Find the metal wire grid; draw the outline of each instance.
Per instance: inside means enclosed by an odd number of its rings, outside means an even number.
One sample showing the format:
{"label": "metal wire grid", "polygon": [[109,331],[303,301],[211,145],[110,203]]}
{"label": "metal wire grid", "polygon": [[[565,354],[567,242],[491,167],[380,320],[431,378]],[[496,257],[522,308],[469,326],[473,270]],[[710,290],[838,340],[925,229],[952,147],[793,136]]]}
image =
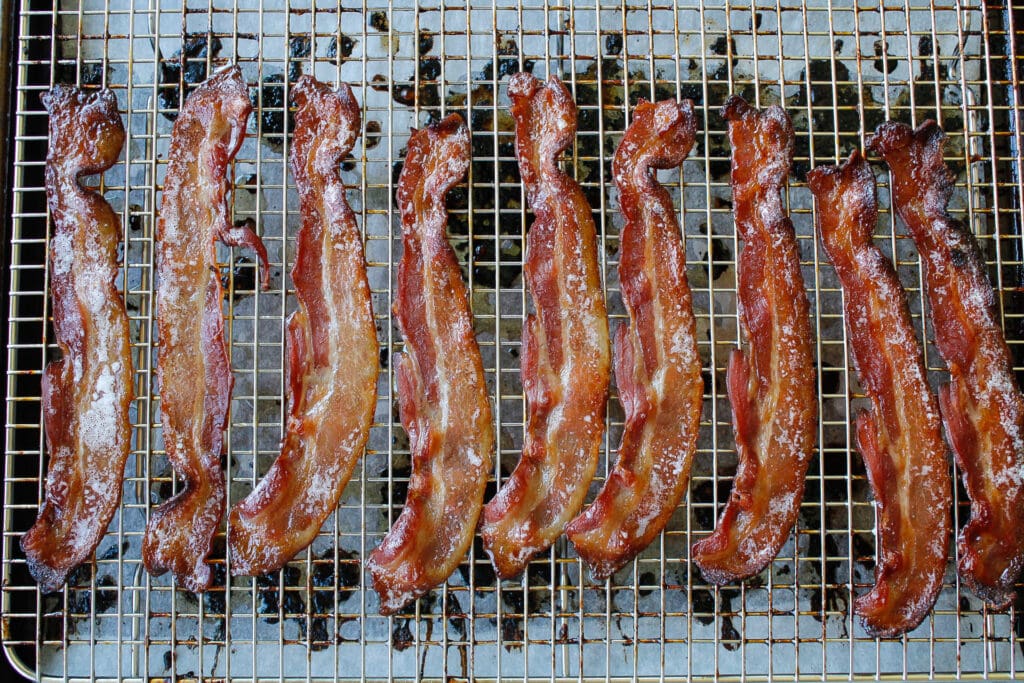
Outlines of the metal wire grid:
{"label": "metal wire grid", "polygon": [[[937,117],[950,133],[949,160],[959,176],[953,208],[983,241],[1014,356],[1020,358],[1020,168],[1014,14],[968,5],[858,3],[857,9],[811,0],[656,4],[459,4],[369,2],[340,8],[329,2],[163,2],[152,0],[79,0],[50,8],[28,1],[19,9],[5,459],[3,633],[7,653],[27,674],[53,679],[240,678],[638,677],[1015,676],[1024,653],[1024,626],[1019,609],[993,615],[959,586],[952,566],[935,611],[919,629],[900,641],[870,640],[849,613],[849,602],[872,581],[874,512],[860,459],[851,445],[850,416],[863,401],[848,365],[837,283],[815,241],[806,170],[857,147],[880,120]],[[390,353],[402,345],[389,316],[398,235],[391,199],[409,128],[458,110],[471,122],[474,156],[468,182],[453,193],[452,240],[466,271],[499,432],[498,482],[516,464],[525,404],[518,375],[519,331],[527,303],[520,271],[528,222],[516,171],[505,87],[508,73],[521,69],[562,75],[580,106],[580,136],[566,167],[581,181],[594,207],[613,326],[624,317],[616,278],[618,215],[609,163],[636,97],[692,97],[703,119],[697,147],[679,173],[665,173],[684,227],[707,389],[701,440],[689,496],[657,543],[605,585],[590,583],[569,545],[561,541],[519,580],[497,583],[478,544],[447,585],[396,618],[381,618],[360,566],[400,510],[408,477],[408,450],[392,392]],[[221,542],[216,587],[200,600],[141,570],[139,547],[147,514],[175,489],[160,440],[159,397],[153,378],[153,232],[177,90],[229,60],[240,62],[257,103],[248,138],[235,164],[234,217],[256,219],[274,263],[271,291],[256,291],[250,255],[224,249],[227,325],[236,380],[227,455],[231,501],[244,497],[275,457],[283,422],[283,335],[298,204],[287,175],[287,89],[300,70],[351,83],[364,109],[363,135],[343,173],[363,229],[384,367],[370,446],[334,515],[309,551],[269,578],[228,580]],[[124,160],[104,177],[103,190],[127,225],[123,262],[137,373],[134,439],[122,507],[96,557],[60,595],[43,597],[28,576],[16,542],[35,516],[44,477],[43,439],[39,423],[39,376],[48,356],[45,249],[47,225],[41,176],[47,130],[37,95],[57,81],[114,88],[129,135]],[[716,107],[734,90],[763,105],[784,102],[798,130],[797,157],[788,200],[798,234],[817,335],[821,424],[797,533],[768,571],[743,586],[711,589],[686,560],[688,545],[712,528],[736,467],[723,376],[728,351],[738,342],[733,267],[738,247],[729,212],[728,143]],[[919,325],[923,304],[917,255],[885,209],[878,240],[895,258]],[[623,416],[613,394],[605,452],[614,455]],[[925,357],[935,380],[942,379],[941,361],[929,343]],[[956,492],[958,518],[968,510],[962,489]],[[887,208],[886,176],[880,168],[880,201]]]}

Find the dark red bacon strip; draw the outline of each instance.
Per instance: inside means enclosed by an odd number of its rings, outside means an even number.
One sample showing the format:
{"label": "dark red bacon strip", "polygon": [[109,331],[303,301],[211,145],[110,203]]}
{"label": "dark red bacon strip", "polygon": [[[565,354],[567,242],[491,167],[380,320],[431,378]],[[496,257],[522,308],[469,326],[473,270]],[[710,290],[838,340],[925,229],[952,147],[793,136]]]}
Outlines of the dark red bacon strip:
{"label": "dark red bacon strip", "polygon": [[470,134],[462,119],[456,114],[412,134],[396,193],[402,221],[403,251],[399,266],[394,314],[405,341],[405,353],[396,356],[397,384],[402,422],[411,442],[412,472],[405,508],[378,548],[370,555],[367,565],[384,614],[391,614],[448,578],[465,555],[471,543],[483,503],[484,489],[492,466],[493,426],[481,355],[473,331],[468,294],[458,262],[445,233],[447,218],[445,198],[449,190],[464,177],[470,162]]}
{"label": "dark red bacon strip", "polygon": [[620,236],[619,276],[623,299],[632,324],[618,326],[615,342],[615,372],[620,399],[625,411],[625,426],[617,461],[595,501],[567,527],[567,534],[596,580],[605,580],[653,541],[664,528],[686,490],[702,412],[703,383],[696,341],[696,325],[685,270],[685,250],[669,193],[657,182],[655,170],[679,167],[693,146],[696,127],[691,101],[640,102],[613,159],[613,174],[625,223]]}
{"label": "dark red bacon strip", "polygon": [[759,111],[734,95],[721,112],[728,121],[733,152],[731,181],[736,228],[744,244],[737,263],[737,304],[742,331],[749,344],[749,351],[733,350],[728,367],[728,393],[733,413],[733,427],[739,461],[731,493],[714,532],[693,546],[692,557],[707,580],[718,585],[742,580],[760,573],[778,553],[794,526],[802,498],[806,472],[813,454],[817,422],[815,375],[809,309],[793,225],[784,209],[781,197],[792,161],[794,133],[790,119],[778,105]]}
{"label": "dark red bacon strip", "polygon": [[299,307],[287,321],[287,423],[280,454],[254,491],[231,510],[228,524],[232,574],[253,575],[277,570],[313,541],[326,518],[334,509],[357,461],[364,451],[375,408],[379,353],[360,233],[340,176],[340,161],[353,148],[360,126],[360,109],[347,84],[335,91],[311,77],[303,75],[292,90],[296,110],[289,162],[299,192],[302,221],[292,275]]}
{"label": "dark red bacon strip", "polygon": [[81,177],[105,172],[116,162],[126,138],[114,94],[108,90],[87,93],[69,86],[57,86],[41,98],[50,116],[49,146],[45,174],[48,205],[52,220],[49,253],[54,332],[63,357],[47,366],[42,380],[42,410],[49,464],[45,496],[35,523],[20,541],[31,573],[44,593],[58,590],[72,570],[92,556],[120,503],[122,481],[131,438],[129,405],[133,397],[133,375],[127,314],[115,281],[118,271],[117,246],[122,237],[122,226],[113,210],[99,193],[81,185]]}
{"label": "dark red bacon strip", "polygon": [[844,313],[850,341],[850,352],[861,383],[873,406],[857,415],[857,441],[876,500],[878,561],[874,589],[856,599],[854,607],[870,634],[890,638],[919,626],[934,603],[942,586],[951,528],[951,485],[936,399],[928,387],[920,346],[911,322],[905,293],[891,263],[871,241],[877,218],[874,173],[856,150],[845,164],[815,168],[807,177],[817,202],[817,228],[824,247],[837,272],[844,291]]}
{"label": "dark red bacon strip", "polygon": [[572,144],[576,133],[576,109],[570,93],[555,76],[544,84],[526,72],[511,77],[509,89],[516,126],[516,153],[528,201],[536,216],[529,232],[525,277],[537,312],[526,317],[523,333],[522,380],[528,403],[529,416],[521,461],[497,495],[484,508],[482,527],[483,540],[500,577],[511,577],[522,571],[532,556],[550,547],[582,505],[599,456],[610,372],[607,319],[598,266],[595,228],[590,207],[578,184],[558,168],[557,157]]}
{"label": "dark red bacon strip", "polygon": [[181,587],[196,592],[207,589],[212,577],[206,559],[225,508],[225,476],[221,462],[233,381],[224,334],[221,278],[215,254],[215,241],[253,248],[261,261],[264,286],[270,277],[265,248],[250,226],[231,227],[227,198],[227,169],[241,145],[252,106],[239,67],[230,67],[211,77],[188,97],[174,125],[169,148],[156,245],[158,277],[157,312],[159,342],[158,363],[163,439],[167,455],[182,484],[180,492],[152,512],[143,541],[143,561],[148,571],[156,576],[170,570]]}
{"label": "dark red bacon strip", "polygon": [[1014,378],[1012,358],[996,314],[994,293],[988,280],[978,244],[962,223],[953,219],[946,210],[955,178],[942,160],[945,136],[934,121],[927,121],[915,130],[904,124],[891,122],[882,124],[867,145],[883,157],[890,167],[895,208],[914,240],[921,255],[936,343],[950,370],[951,382],[939,388],[939,402],[948,437],[972,504],[971,519],[959,534],[959,574],[967,586],[995,609],[1005,609],[1013,600],[1015,583],[1024,564],[1024,400]]}

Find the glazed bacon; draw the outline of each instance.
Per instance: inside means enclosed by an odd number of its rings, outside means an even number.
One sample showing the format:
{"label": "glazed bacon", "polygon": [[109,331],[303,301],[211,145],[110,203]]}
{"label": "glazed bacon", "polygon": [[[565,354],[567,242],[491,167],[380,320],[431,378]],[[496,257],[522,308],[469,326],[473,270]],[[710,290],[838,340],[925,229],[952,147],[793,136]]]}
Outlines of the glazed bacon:
{"label": "glazed bacon", "polygon": [[759,111],[735,95],[723,106],[722,115],[728,122],[733,151],[731,180],[736,228],[744,244],[737,266],[737,302],[741,327],[750,347],[746,353],[734,348],[729,361],[727,384],[732,411],[735,440],[739,461],[730,496],[713,533],[693,546],[692,557],[707,580],[719,585],[756,576],[772,561],[788,538],[799,512],[807,469],[813,454],[817,422],[817,408],[809,306],[801,273],[799,251],[793,227],[781,199],[793,156],[794,132],[789,118],[778,105]]}
{"label": "glazed bacon", "polygon": [[871,241],[877,218],[874,175],[866,161],[856,150],[844,165],[815,168],[807,178],[817,202],[817,227],[824,247],[837,272],[845,294],[844,310],[852,358],[861,384],[873,406],[857,415],[857,441],[876,500],[878,557],[875,588],[856,599],[854,607],[872,636],[893,637],[918,626],[934,603],[942,586],[950,531],[951,485],[937,403],[928,385],[920,346],[911,323],[906,297],[891,263]]}
{"label": "glazed bacon", "polygon": [[927,121],[916,130],[896,122],[883,123],[867,145],[882,156],[890,166],[895,207],[914,240],[921,255],[937,347],[950,369],[951,382],[939,388],[939,403],[948,436],[972,504],[971,518],[958,537],[959,572],[966,585],[995,609],[1006,609],[1014,598],[1014,585],[1024,563],[1024,400],[1014,378],[1012,359],[996,314],[994,294],[976,241],[962,224],[945,212],[955,179],[941,158],[946,137],[934,121]]}
{"label": "glazed bacon", "polygon": [[291,144],[290,165],[299,192],[302,221],[292,275],[299,307],[287,321],[287,425],[279,456],[257,487],[230,511],[228,530],[232,574],[253,575],[277,570],[313,541],[326,518],[334,509],[359,457],[364,450],[375,410],[379,355],[361,236],[353,212],[346,201],[340,173],[341,159],[352,149],[360,126],[360,111],[349,87],[343,84],[336,92],[309,76],[302,76],[292,91],[296,106],[294,134]]}
{"label": "glazed bacon", "polygon": [[181,491],[152,512],[143,541],[143,560],[147,570],[156,576],[170,570],[181,587],[194,592],[206,590],[213,575],[205,561],[225,508],[225,476],[221,462],[233,381],[224,334],[221,279],[214,242],[253,248],[261,262],[264,287],[270,277],[265,248],[250,226],[231,227],[226,199],[228,166],[240,147],[252,106],[238,66],[220,71],[197,88],[185,102],[173,128],[156,238],[157,273],[158,373],[160,390],[163,440],[170,464],[182,481]]}
{"label": "glazed bacon", "polygon": [[45,176],[48,205],[53,220],[49,251],[54,330],[63,358],[46,366],[42,382],[42,409],[49,463],[45,496],[35,523],[20,541],[30,572],[44,594],[58,590],[70,572],[93,554],[119,505],[125,464],[130,450],[131,426],[128,407],[133,397],[133,377],[127,313],[115,283],[118,271],[117,246],[123,235],[119,219],[99,193],[81,185],[81,177],[105,172],[117,161],[125,136],[114,94],[108,90],[87,93],[72,87],[58,85],[41,98],[49,114],[50,137]]}
{"label": "glazed bacon", "polygon": [[502,578],[512,577],[522,571],[533,555],[549,548],[580,509],[595,470],[600,449],[610,372],[607,318],[602,292],[592,211],[578,184],[558,168],[557,157],[572,144],[576,133],[576,108],[569,92],[555,76],[544,84],[525,71],[510,78],[509,89],[516,126],[516,152],[527,197],[536,217],[529,231],[525,278],[537,311],[525,319],[522,346],[522,380],[528,403],[529,415],[521,460],[498,494],[484,508],[482,526],[484,544]]}
{"label": "glazed bacon", "polygon": [[444,232],[447,221],[445,198],[449,190],[464,177],[470,162],[470,134],[462,119],[454,113],[440,122],[413,133],[397,188],[397,199],[402,221],[403,251],[398,270],[398,291],[393,311],[405,341],[405,352],[395,357],[401,420],[409,436],[413,467],[405,508],[377,549],[370,555],[367,566],[380,599],[381,614],[391,614],[448,578],[468,551],[479,518],[494,445],[490,406],[480,351],[473,332],[468,295],[457,260]]}
{"label": "glazed bacon", "polygon": [[596,580],[605,580],[653,541],[665,526],[686,490],[702,412],[703,384],[691,295],[685,272],[685,250],[669,193],[657,182],[655,170],[679,167],[693,146],[696,127],[691,101],[665,101],[654,104],[641,101],[613,159],[613,171],[625,224],[620,235],[619,273],[623,299],[632,325],[620,325],[616,333],[614,362],[619,396],[625,411],[625,425],[618,459],[595,501],[567,527],[567,534]]}

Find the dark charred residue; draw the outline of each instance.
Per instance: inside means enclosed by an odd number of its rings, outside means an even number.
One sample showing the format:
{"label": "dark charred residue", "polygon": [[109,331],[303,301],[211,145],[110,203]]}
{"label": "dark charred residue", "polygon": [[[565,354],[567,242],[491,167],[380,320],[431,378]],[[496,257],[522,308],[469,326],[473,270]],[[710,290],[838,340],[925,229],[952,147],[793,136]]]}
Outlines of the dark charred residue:
{"label": "dark charred residue", "polygon": [[[84,62],[79,65],[66,63],[57,65],[55,69],[55,82],[72,85],[77,85],[80,79],[80,86],[93,86],[98,87],[102,86],[104,77],[104,69],[102,63],[90,62]],[[80,67],[80,75],[77,73]]]}
{"label": "dark charred residue", "polygon": [[406,650],[413,644],[413,635],[409,628],[410,619],[401,619],[396,621],[395,627],[392,633],[391,640],[392,647],[399,652]]}
{"label": "dark charred residue", "polygon": [[258,184],[258,177],[254,172],[239,180],[241,181],[235,186],[246,191],[253,195],[257,194]]}
{"label": "dark charred residue", "polygon": [[414,106],[416,102],[416,90],[412,84],[406,84],[396,83],[392,89],[392,98],[395,102],[404,106]]}
{"label": "dark charred residue", "polygon": [[433,49],[434,43],[434,35],[432,32],[425,30],[420,30],[418,37],[418,51],[421,56],[427,54]]}
{"label": "dark charred residue", "polygon": [[[639,578],[638,585],[643,586],[657,585],[657,576],[652,572],[646,571],[641,573]],[[639,588],[638,593],[640,597],[645,597],[651,594],[654,589],[650,588]]]}
{"label": "dark charred residue", "polygon": [[733,623],[733,618],[727,615],[722,617],[721,624],[721,634],[722,644],[725,649],[730,651],[734,651],[738,649],[740,645],[740,635]]}
{"label": "dark charred residue", "polygon": [[893,58],[888,58],[888,54],[887,43],[880,39],[875,41],[874,46],[874,54],[876,58],[872,63],[876,71],[882,73],[891,74],[898,67],[900,60]]}
{"label": "dark charred residue", "polygon": [[[264,616],[267,623],[274,624],[278,623],[280,613],[287,615],[300,615],[304,613],[306,606],[299,591],[295,589],[299,586],[300,572],[298,568],[287,564],[280,572],[256,577],[257,593],[257,611]],[[281,590],[281,582],[285,590]]]}
{"label": "dark charred residue", "polygon": [[257,280],[257,265],[253,259],[247,256],[240,256],[235,259],[235,264],[231,274],[222,276],[222,286],[229,291],[232,302],[236,302],[255,293]]}
{"label": "dark charred residue", "polygon": [[713,623],[715,619],[715,600],[713,592],[709,589],[699,588],[694,588],[691,593],[691,604],[690,608],[692,613],[699,623],[706,625]]}
{"label": "dark charred residue", "polygon": [[209,76],[208,63],[219,54],[222,44],[218,37],[206,34],[188,34],[185,38],[182,48],[169,59],[160,63],[159,72],[160,88],[158,98],[162,113],[167,119],[173,121],[177,118],[183,99],[182,89],[185,97]]}
{"label": "dark charred residue", "polygon": [[375,11],[371,13],[370,22],[370,26],[375,30],[384,33],[389,32],[389,23],[387,13],[384,11]]}
{"label": "dark charred residue", "polygon": [[381,347],[379,354],[379,360],[380,368],[385,370],[389,367],[390,357],[390,351],[388,347]]}
{"label": "dark charred residue", "polygon": [[712,54],[724,56],[737,54],[736,46],[734,38],[728,38],[724,35],[719,35],[710,47],[710,50]]}
{"label": "dark charred residue", "polygon": [[357,165],[357,162],[354,156],[349,152],[342,160],[340,166],[341,170],[345,172],[350,172],[356,169]]}
{"label": "dark charred residue", "polygon": [[381,132],[382,128],[380,122],[375,120],[366,121],[366,131],[363,140],[363,147],[367,150],[374,148],[381,142]]}
{"label": "dark charred residue", "polygon": [[137,232],[141,230],[143,226],[143,217],[142,215],[144,208],[136,204],[132,204],[129,208],[129,212],[128,227],[130,231]]}
{"label": "dark charred residue", "polygon": [[623,49],[624,43],[622,34],[619,32],[614,32],[606,35],[604,43],[606,55],[613,56],[620,55]]}
{"label": "dark charred residue", "polygon": [[356,41],[346,34],[341,34],[332,38],[327,49],[327,56],[333,59],[334,63],[339,66],[350,57],[355,47]]}
{"label": "dark charred residue", "polygon": [[726,272],[730,268],[733,259],[730,246],[728,239],[718,237],[714,237],[710,240],[711,244],[710,264],[712,280],[716,280]]}
{"label": "dark charred residue", "polygon": [[427,57],[421,59],[418,66],[419,78],[422,81],[435,81],[441,76],[441,62],[439,58],[435,57]]}
{"label": "dark charred residue", "polygon": [[383,74],[375,74],[370,82],[370,87],[379,92],[387,92],[388,88],[387,79]]}
{"label": "dark charred residue", "polygon": [[308,59],[311,53],[312,42],[310,36],[306,35],[292,36],[289,41],[289,60],[288,73],[290,81],[296,81],[303,73],[302,60]]}
{"label": "dark charred residue", "polygon": [[285,78],[283,74],[269,74],[264,78],[260,87],[260,101],[256,102],[260,112],[261,131],[265,142],[273,149],[280,150],[284,141],[285,122],[287,115],[288,131],[292,131],[294,124],[293,115],[288,108],[285,96]]}

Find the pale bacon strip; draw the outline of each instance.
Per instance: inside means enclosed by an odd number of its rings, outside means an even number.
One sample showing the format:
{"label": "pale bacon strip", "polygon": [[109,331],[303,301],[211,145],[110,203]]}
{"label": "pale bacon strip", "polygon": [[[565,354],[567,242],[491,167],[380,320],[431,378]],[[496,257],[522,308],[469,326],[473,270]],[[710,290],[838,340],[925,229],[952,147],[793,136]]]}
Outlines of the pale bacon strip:
{"label": "pale bacon strip", "polygon": [[567,534],[596,580],[605,580],[653,541],[664,528],[686,490],[702,412],[703,388],[691,296],[685,272],[685,250],[669,193],[657,182],[655,170],[679,167],[693,146],[696,126],[691,102],[667,100],[654,104],[641,101],[613,159],[613,174],[625,223],[620,236],[619,280],[631,325],[620,325],[616,333],[614,362],[618,391],[625,413],[625,425],[618,460],[593,504],[567,526]]}
{"label": "pale bacon strip", "polygon": [[122,480],[131,440],[129,405],[133,397],[133,375],[126,308],[114,282],[118,274],[117,249],[123,229],[113,210],[100,194],[80,184],[81,176],[103,173],[118,160],[125,137],[114,94],[108,89],[89,94],[69,86],[57,86],[41,98],[50,116],[50,137],[46,168],[46,191],[52,222],[49,252],[54,331],[63,356],[46,367],[42,384],[42,409],[49,463],[45,495],[36,522],[20,540],[30,571],[44,593],[55,591],[66,581],[69,572],[92,556],[119,504]]}
{"label": "pale bacon strip", "polygon": [[183,482],[179,493],[152,512],[143,541],[143,561],[148,571],[156,576],[170,570],[181,587],[194,592],[206,590],[213,575],[205,561],[225,508],[225,477],[221,462],[233,381],[224,334],[223,295],[214,242],[253,248],[261,261],[264,286],[269,278],[265,247],[249,226],[231,227],[227,201],[227,169],[241,145],[252,106],[239,67],[230,67],[211,77],[188,97],[173,128],[157,232],[156,250],[158,275],[157,316],[159,340],[158,363],[163,440],[172,467]]}
{"label": "pale bacon strip", "polygon": [[299,307],[287,321],[288,356],[286,378],[288,417],[280,454],[259,485],[230,511],[228,530],[232,574],[253,575],[277,570],[313,541],[326,518],[332,513],[359,457],[363,454],[375,408],[379,355],[361,236],[353,212],[346,201],[339,165],[356,141],[360,124],[360,109],[347,84],[335,91],[311,77],[301,76],[291,93],[297,107],[289,160],[299,193],[302,225],[297,238],[296,261],[292,271]]}
{"label": "pale bacon strip", "polygon": [[867,145],[882,156],[890,166],[895,208],[912,236],[921,255],[937,347],[949,367],[951,381],[939,389],[939,403],[948,436],[972,504],[971,519],[958,535],[959,572],[966,585],[995,609],[1006,609],[1014,598],[1014,584],[1024,564],[1024,402],[1014,376],[1012,359],[995,311],[995,301],[977,242],[961,223],[948,215],[946,208],[955,180],[942,158],[946,137],[934,121],[927,121],[915,130],[904,124],[892,122],[882,124]]}
{"label": "pale bacon strip", "polygon": [[733,152],[731,181],[736,228],[744,244],[737,266],[737,304],[741,326],[750,348],[746,353],[734,348],[728,364],[728,393],[733,412],[733,427],[739,461],[730,496],[713,534],[693,545],[692,556],[706,580],[719,585],[757,575],[772,561],[790,535],[798,515],[807,470],[814,450],[817,421],[817,408],[811,326],[795,231],[781,201],[793,154],[794,132],[789,118],[778,105],[759,111],[735,95],[723,106],[722,114],[728,121]]}
{"label": "pale bacon strip", "polygon": [[837,272],[844,291],[844,314],[849,336],[851,356],[861,384],[873,406],[857,415],[857,441],[877,503],[877,547],[876,584],[869,593],[858,597],[853,606],[870,634],[883,637],[896,636],[919,625],[934,603],[942,586],[951,528],[951,485],[937,403],[928,385],[920,345],[913,329],[905,295],[892,264],[871,241],[877,218],[874,175],[866,161],[856,150],[845,164],[815,168],[807,177],[817,202],[817,228],[824,247]]}
{"label": "pale bacon strip", "polygon": [[413,133],[397,188],[397,200],[402,219],[403,251],[399,265],[394,314],[405,341],[405,352],[396,356],[396,373],[402,423],[409,436],[412,459],[412,471],[405,508],[379,546],[371,554],[366,564],[380,599],[381,614],[391,614],[448,578],[464,557],[472,541],[480,513],[494,446],[493,426],[481,355],[473,331],[468,295],[457,260],[444,232],[448,218],[444,200],[449,190],[464,177],[470,162],[469,130],[456,113],[440,122]]}
{"label": "pale bacon strip", "polygon": [[537,312],[525,319],[522,346],[522,380],[528,402],[529,416],[521,462],[496,496],[484,508],[482,527],[483,541],[500,577],[511,577],[522,571],[533,555],[549,548],[580,509],[595,470],[600,449],[610,372],[607,318],[601,287],[594,223],[591,210],[578,184],[558,168],[557,157],[572,144],[576,133],[576,108],[569,92],[554,75],[545,84],[524,71],[510,78],[509,89],[516,126],[516,152],[527,197],[536,217],[529,231],[525,277]]}

